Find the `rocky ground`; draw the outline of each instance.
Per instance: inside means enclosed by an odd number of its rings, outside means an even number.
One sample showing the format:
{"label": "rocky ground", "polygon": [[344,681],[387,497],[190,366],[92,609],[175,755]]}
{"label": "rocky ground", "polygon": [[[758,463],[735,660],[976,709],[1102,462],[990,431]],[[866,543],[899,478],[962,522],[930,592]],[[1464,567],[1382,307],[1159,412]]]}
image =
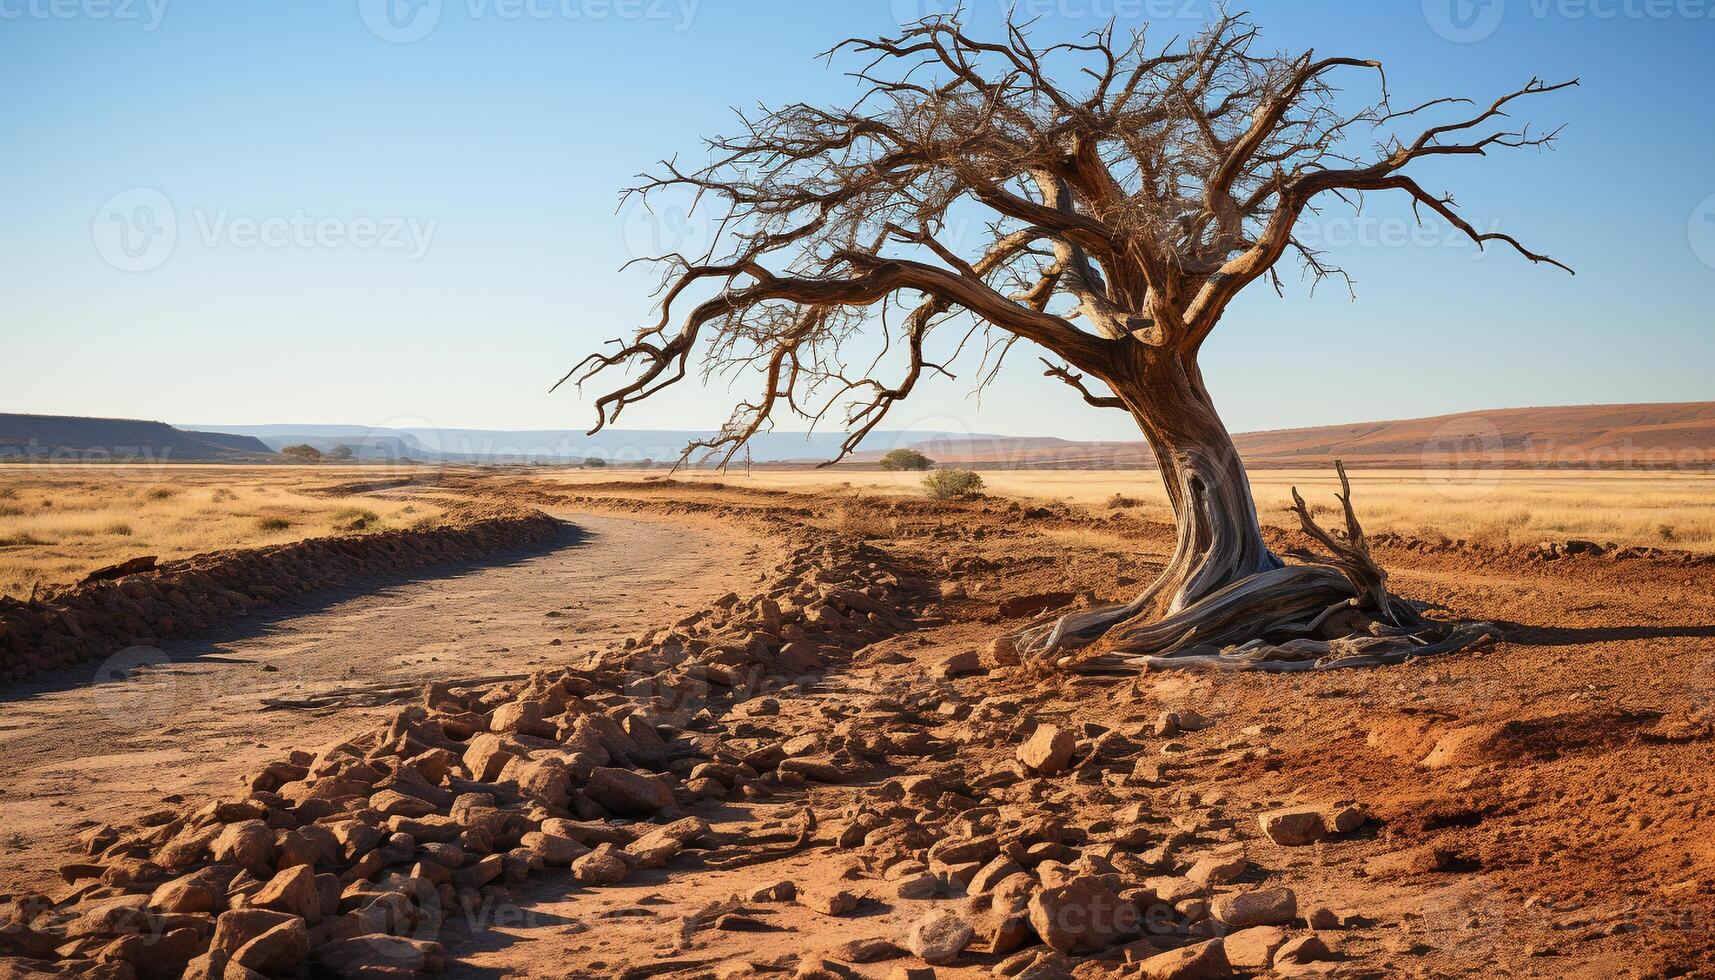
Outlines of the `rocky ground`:
{"label": "rocky ground", "polygon": [[82,827],[57,858],[62,887],[22,888],[19,873],[0,933],[0,975],[381,976],[1035,978],[1294,976],[1705,976],[1714,971],[1715,851],[1706,830],[1715,808],[1708,782],[1715,605],[1704,569],[1664,556],[1578,553],[1494,554],[1394,540],[1377,550],[1400,592],[1500,626],[1502,640],[1476,651],[1391,667],[1300,675],[1187,673],[1093,676],[1025,669],[995,637],[1041,614],[1137,591],[1172,544],[1168,527],[993,499],[948,503],[799,495],[655,481],[578,490],[495,477],[437,492],[485,494],[555,510],[714,522],[739,542],[769,542],[768,559],[747,582],[695,611],[655,609],[647,592],[634,597],[651,626],[506,683],[431,683],[380,714],[372,707],[331,743],[299,745],[257,760],[231,792],[182,799]]}

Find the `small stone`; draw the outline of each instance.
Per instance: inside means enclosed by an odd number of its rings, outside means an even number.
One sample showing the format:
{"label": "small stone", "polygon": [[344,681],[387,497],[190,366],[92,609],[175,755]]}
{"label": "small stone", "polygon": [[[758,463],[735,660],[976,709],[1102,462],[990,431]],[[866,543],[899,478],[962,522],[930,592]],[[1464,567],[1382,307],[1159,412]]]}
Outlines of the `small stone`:
{"label": "small stone", "polygon": [[1346,834],[1357,830],[1364,826],[1369,820],[1369,814],[1364,808],[1354,805],[1348,805],[1336,809],[1326,815],[1325,823],[1332,832],[1340,834]]}
{"label": "small stone", "polygon": [[593,770],[583,790],[586,796],[610,812],[630,816],[649,816],[675,804],[672,789],[662,778],[642,775],[630,770],[603,767]]}
{"label": "small stone", "polygon": [[906,933],[905,948],[929,964],[942,965],[954,963],[975,934],[973,928],[966,920],[946,909],[941,909],[929,913],[916,921]]}
{"label": "small stone", "polygon": [[972,894],[985,894],[991,891],[1001,882],[1013,875],[1024,872],[1024,869],[1011,858],[1005,855],[999,855],[978,870],[967,883],[967,890]]}
{"label": "small stone", "polygon": [[996,964],[993,969],[994,976],[1008,980],[1072,980],[1073,962],[1062,952],[1038,947],[1020,952]]}
{"label": "small stone", "polygon": [[263,820],[246,820],[229,825],[214,840],[210,846],[211,855],[218,862],[235,864],[260,876],[272,874],[277,853],[273,831]]}
{"label": "small stone", "polygon": [[905,955],[905,951],[895,943],[884,939],[873,937],[849,941],[829,950],[828,955],[837,960],[854,963],[864,964],[894,959]]}
{"label": "small stone", "polygon": [[596,886],[615,884],[623,880],[627,873],[627,866],[619,856],[619,849],[610,843],[604,843],[582,856],[572,861],[570,866],[574,879],[583,885]]}
{"label": "small stone", "polygon": [[1069,732],[1063,731],[1054,724],[1039,724],[1030,737],[1017,751],[1017,758],[1030,769],[1040,775],[1053,775],[1065,770],[1069,765],[1076,748],[1076,738]]}
{"label": "small stone", "polygon": [[251,896],[248,903],[251,907],[267,909],[300,917],[312,924],[319,921],[321,916],[321,898],[313,870],[306,865],[298,865],[279,873]]}
{"label": "small stone", "polygon": [[1307,923],[1311,928],[1324,930],[1340,928],[1340,918],[1333,910],[1325,906],[1319,906],[1312,909],[1306,916]]}
{"label": "small stone", "polygon": [[1452,861],[1454,855],[1449,851],[1431,844],[1426,844],[1404,850],[1376,856],[1366,860],[1364,866],[1365,873],[1373,877],[1382,878],[1394,877],[1407,874],[1439,871]]}
{"label": "small stone", "polygon": [[888,976],[888,980],[936,980],[937,974],[933,967],[914,967],[913,966],[895,966]]}
{"label": "small stone", "polygon": [[1158,737],[1170,737],[1184,733],[1200,731],[1211,726],[1212,722],[1197,712],[1189,709],[1163,711],[1157,720],[1154,731]]}
{"label": "small stone", "polygon": [[588,853],[589,849],[569,838],[533,830],[520,838],[520,845],[541,858],[544,864],[550,867],[569,867],[578,858]]}
{"label": "small stone", "polygon": [[304,920],[295,917],[271,928],[239,948],[229,959],[228,972],[234,964],[264,975],[273,976],[292,973],[310,953],[310,943]]}
{"label": "small stone", "polygon": [[798,904],[824,915],[837,916],[853,911],[859,903],[858,896],[847,890],[841,889],[819,888],[806,893],[801,891],[797,899]]}
{"label": "small stone", "polygon": [[930,670],[931,679],[942,680],[978,673],[983,670],[981,659],[975,650],[966,650],[949,656],[934,664]]}
{"label": "small stone", "polygon": [[943,883],[936,875],[925,872],[899,879],[894,885],[894,893],[899,899],[916,900],[931,898],[943,890]]}
{"label": "small stone", "polygon": [[1288,941],[1275,954],[1273,964],[1277,968],[1285,966],[1301,965],[1333,959],[1333,954],[1323,940],[1314,934],[1307,934]]}
{"label": "small stone", "polygon": [[796,980],[846,980],[850,973],[842,965],[834,961],[820,956],[812,955],[800,959],[793,975]]}
{"label": "small stone", "polygon": [[1257,926],[1235,931],[1224,938],[1225,953],[1229,964],[1239,969],[1260,971],[1265,970],[1273,964],[1275,952],[1287,942],[1288,936],[1285,930],[1274,926]]}
{"label": "small stone", "polygon": [[1217,920],[1231,928],[1238,929],[1261,925],[1280,925],[1291,922],[1297,915],[1296,895],[1290,888],[1271,888],[1221,896],[1214,901],[1211,910]]}
{"label": "small stone", "polygon": [[1136,976],[1144,980],[1211,980],[1231,976],[1232,969],[1227,960],[1222,939],[1215,939],[1158,954],[1143,961]]}
{"label": "small stone", "polygon": [[1014,643],[1009,637],[999,636],[990,641],[985,651],[987,663],[997,667],[1014,666],[1020,664],[1020,655]]}
{"label": "small stone", "polygon": [[1033,894],[1028,905],[1030,925],[1048,946],[1063,952],[1091,951],[1106,948],[1125,936],[1137,934],[1142,928],[1141,915],[1135,905],[1125,901],[1102,884],[1093,876],[1080,876],[1061,886],[1045,886]]}
{"label": "small stone", "polygon": [[1317,810],[1287,809],[1261,814],[1258,819],[1264,833],[1277,844],[1285,846],[1302,846],[1324,839],[1327,835],[1322,814]]}
{"label": "small stone", "polygon": [[788,880],[783,880],[761,888],[754,889],[748,896],[748,901],[761,903],[780,902],[788,902],[794,900],[797,894],[796,884]]}
{"label": "small stone", "polygon": [[273,928],[292,920],[294,916],[270,910],[246,908],[223,912],[216,920],[215,928],[209,951],[219,954],[223,958],[229,957],[241,947]]}
{"label": "small stone", "polygon": [[1251,864],[1243,853],[1207,855],[1198,859],[1186,873],[1185,877],[1196,884],[1206,887],[1213,885],[1230,883],[1243,875]]}

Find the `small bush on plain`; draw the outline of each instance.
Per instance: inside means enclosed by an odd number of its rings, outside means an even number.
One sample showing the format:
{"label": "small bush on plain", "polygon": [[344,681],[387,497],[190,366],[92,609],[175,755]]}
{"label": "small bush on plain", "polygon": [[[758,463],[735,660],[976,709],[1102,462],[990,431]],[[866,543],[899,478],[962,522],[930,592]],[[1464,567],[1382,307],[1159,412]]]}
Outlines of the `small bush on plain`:
{"label": "small bush on plain", "polygon": [[889,452],[881,458],[880,465],[885,471],[927,471],[935,466],[935,461],[915,449],[900,448]]}
{"label": "small bush on plain", "polygon": [[983,483],[981,476],[973,471],[962,469],[939,469],[924,475],[923,484],[926,492],[931,498],[940,500],[960,498],[973,495],[982,489]]}

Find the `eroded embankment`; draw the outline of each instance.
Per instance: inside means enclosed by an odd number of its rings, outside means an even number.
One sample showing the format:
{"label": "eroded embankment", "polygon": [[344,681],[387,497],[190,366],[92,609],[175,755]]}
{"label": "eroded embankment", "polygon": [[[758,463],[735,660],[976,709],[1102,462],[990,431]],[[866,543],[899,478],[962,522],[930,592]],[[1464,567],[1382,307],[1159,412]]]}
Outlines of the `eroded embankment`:
{"label": "eroded embankment", "polygon": [[[847,753],[781,746],[722,716],[762,692],[800,690],[862,643],[900,631],[912,590],[869,548],[803,528],[802,541],[748,598],[733,595],[573,666],[539,673],[525,682],[465,688],[433,684],[385,724],[319,751],[292,750],[251,774],[231,798],[159,810],[126,827],[95,826],[80,837],[85,861],[62,867],[68,894],[18,896],[0,928],[0,965],[83,974],[202,977],[268,975],[394,976],[439,970],[445,957],[437,938],[454,917],[477,920],[511,901],[508,890],[551,868],[591,888],[617,883],[639,868],[661,868],[681,850],[710,851],[708,865],[736,867],[804,847],[815,821],[783,839],[725,839],[685,809],[702,800],[762,795],[811,780],[834,780],[855,762]],[[657,825],[608,823],[615,818],[654,817]]]}
{"label": "eroded embankment", "polygon": [[17,681],[45,671],[103,657],[129,646],[197,636],[220,624],[280,601],[375,575],[411,571],[445,563],[471,560],[494,552],[542,545],[563,532],[563,523],[541,512],[518,509],[455,514],[440,526],[307,540],[264,548],[221,551],[163,563],[152,570],[60,590],[27,602],[0,596],[0,682]]}

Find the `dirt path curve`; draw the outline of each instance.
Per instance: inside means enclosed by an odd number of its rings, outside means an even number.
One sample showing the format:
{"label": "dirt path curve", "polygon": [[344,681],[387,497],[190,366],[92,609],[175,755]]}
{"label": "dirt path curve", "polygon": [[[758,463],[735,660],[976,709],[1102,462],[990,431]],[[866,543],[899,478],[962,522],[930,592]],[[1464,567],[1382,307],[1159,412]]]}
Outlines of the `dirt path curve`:
{"label": "dirt path curve", "polygon": [[[259,710],[264,697],[288,697],[380,682],[423,682],[522,673],[669,621],[674,610],[701,607],[724,592],[753,583],[768,547],[678,516],[672,522],[589,514],[562,514],[577,525],[551,550],[503,558],[499,564],[457,567],[428,578],[342,590],[277,608],[212,641],[175,643],[143,656],[145,667],[125,658],[55,673],[0,692],[0,897],[30,887],[56,891],[58,865],[78,859],[68,850],[78,827],[94,822],[129,822],[175,795],[190,801],[232,794],[242,773],[293,748],[325,744],[347,736],[386,708],[350,708],[319,713]],[[99,683],[118,667],[129,675]]]}

